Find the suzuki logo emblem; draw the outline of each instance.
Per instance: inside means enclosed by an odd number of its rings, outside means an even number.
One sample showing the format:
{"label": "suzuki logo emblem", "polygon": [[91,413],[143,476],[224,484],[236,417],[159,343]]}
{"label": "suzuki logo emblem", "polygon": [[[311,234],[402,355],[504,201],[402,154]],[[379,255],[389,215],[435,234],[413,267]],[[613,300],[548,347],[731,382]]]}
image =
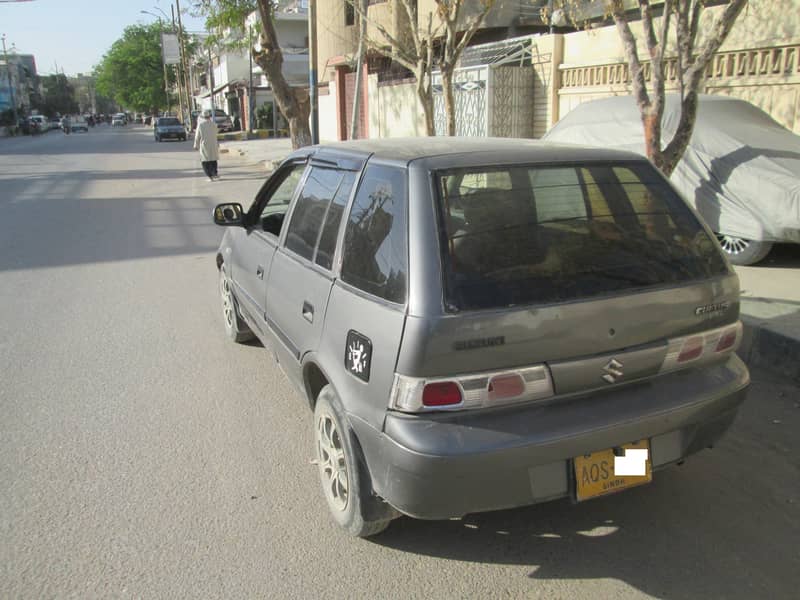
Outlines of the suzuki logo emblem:
{"label": "suzuki logo emblem", "polygon": [[623,364],[615,359],[611,359],[605,366],[603,369],[605,373],[602,377],[603,380],[610,384],[616,383],[617,380],[623,376]]}

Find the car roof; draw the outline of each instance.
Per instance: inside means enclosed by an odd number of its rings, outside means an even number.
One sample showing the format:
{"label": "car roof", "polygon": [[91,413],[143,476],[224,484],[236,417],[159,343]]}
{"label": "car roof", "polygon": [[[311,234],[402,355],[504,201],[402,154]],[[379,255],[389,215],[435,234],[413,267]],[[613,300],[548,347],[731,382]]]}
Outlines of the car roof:
{"label": "car roof", "polygon": [[[572,162],[612,160],[644,160],[642,156],[631,152],[601,148],[514,138],[462,137],[426,137],[369,139],[327,143],[313,147],[313,154],[341,154],[369,156],[385,161],[407,164],[413,161],[423,161],[428,167],[443,168],[480,164]],[[291,156],[298,157],[310,155],[309,148],[301,148]]]}

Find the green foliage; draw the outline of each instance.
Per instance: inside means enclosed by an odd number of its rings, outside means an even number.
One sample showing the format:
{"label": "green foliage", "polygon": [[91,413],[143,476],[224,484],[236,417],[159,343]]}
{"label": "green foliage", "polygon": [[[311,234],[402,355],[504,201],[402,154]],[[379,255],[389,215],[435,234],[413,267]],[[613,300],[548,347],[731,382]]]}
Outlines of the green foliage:
{"label": "green foliage", "polygon": [[[206,30],[211,33],[204,42],[211,47],[238,48],[246,48],[249,43],[244,31],[245,18],[257,8],[256,0],[195,0],[192,4],[192,13],[196,16],[205,17]],[[234,35],[226,35],[227,31],[234,32]]]}
{"label": "green foliage", "polygon": [[[160,35],[162,31],[162,22],[143,25],[133,25],[126,28],[122,37],[115,42],[96,68],[97,90],[100,94],[113,99],[116,103],[130,110],[145,112],[151,112],[167,105],[164,90],[164,76],[161,55]],[[168,77],[171,81],[175,78],[168,69]]]}
{"label": "green foliage", "polygon": [[43,95],[35,100],[33,106],[41,113],[51,117],[61,114],[69,114],[78,112],[78,103],[76,100],[74,88],[65,75],[61,74],[42,76],[41,81],[43,89]]}
{"label": "green foliage", "polygon": [[257,128],[262,129],[272,129],[273,125],[273,115],[272,117],[273,110],[272,103],[266,102],[256,109],[256,116]]}
{"label": "green foliage", "polygon": [[13,109],[9,108],[4,110],[0,113],[0,126],[15,126],[16,124],[14,120],[14,114]]}

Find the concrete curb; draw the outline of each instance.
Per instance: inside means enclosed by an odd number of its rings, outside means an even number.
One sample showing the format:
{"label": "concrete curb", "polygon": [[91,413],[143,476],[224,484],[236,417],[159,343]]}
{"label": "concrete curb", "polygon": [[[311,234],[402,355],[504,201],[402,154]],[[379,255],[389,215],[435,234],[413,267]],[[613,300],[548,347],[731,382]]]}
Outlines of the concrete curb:
{"label": "concrete curb", "polygon": [[741,318],[744,325],[744,333],[742,342],[738,352],[739,356],[749,366],[761,368],[781,376],[800,382],[800,338],[787,333],[774,330],[770,325],[755,317],[743,314]]}

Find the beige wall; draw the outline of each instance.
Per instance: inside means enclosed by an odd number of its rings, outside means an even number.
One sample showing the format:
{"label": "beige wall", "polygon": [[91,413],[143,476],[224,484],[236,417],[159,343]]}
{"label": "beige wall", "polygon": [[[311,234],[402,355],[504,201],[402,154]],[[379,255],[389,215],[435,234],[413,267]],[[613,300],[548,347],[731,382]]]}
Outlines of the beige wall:
{"label": "beige wall", "polygon": [[[751,0],[712,64],[712,75],[704,83],[703,92],[730,95],[750,101],[763,109],[788,128],[800,134],[800,0]],[[540,137],[555,122],[580,103],[597,98],[630,93],[626,80],[627,68],[616,27],[609,26],[560,36],[541,35],[533,38],[534,100],[533,137]],[[413,84],[378,86],[376,75],[369,76],[369,103],[370,137],[392,137],[424,134],[423,120]],[[344,28],[343,0],[324,0],[318,4],[320,40],[327,30],[327,52],[320,43],[320,58],[342,55],[347,48],[356,52],[357,27]],[[335,88],[332,84],[321,119],[336,137]],[[383,18],[391,22],[391,2],[371,6],[370,11],[383,10]],[[703,28],[707,30],[720,7],[705,11]],[[637,39],[641,39],[641,25],[635,22],[632,27]],[[419,0],[422,13],[433,0]],[[675,90],[675,80],[668,82],[668,90]],[[646,51],[641,47],[639,56],[646,57]],[[339,33],[331,33],[340,22]]]}
{"label": "beige wall", "polygon": [[[712,73],[701,89],[704,93],[723,94],[745,99],[757,105],[786,127],[800,134],[800,2],[796,0],[751,0],[737,21],[713,62]],[[559,93],[558,112],[562,117],[580,103],[598,98],[630,93],[626,81],[627,69],[622,47],[616,27],[604,28],[564,35],[564,52]],[[697,44],[703,43],[703,32],[708,30],[722,7],[705,10]],[[633,23],[632,29],[639,42],[639,56],[644,59],[647,53],[641,42],[641,24]],[[667,81],[668,92],[677,90],[677,81]],[[674,55],[674,40],[670,40],[668,55]]]}
{"label": "beige wall", "polygon": [[328,95],[320,94],[318,99],[319,119],[319,137],[321,142],[338,141],[336,113],[336,86],[335,82],[331,82],[328,87]]}
{"label": "beige wall", "polygon": [[369,99],[369,138],[420,136],[425,134],[424,119],[421,107],[416,95],[416,84],[412,83],[395,85],[379,86],[376,75],[370,75],[368,79]]}
{"label": "beige wall", "polygon": [[329,62],[337,57],[352,55],[357,51],[358,39],[358,26],[345,26],[344,0],[322,0],[317,2],[317,14],[318,78],[321,82],[333,80],[333,69],[329,68]]}

